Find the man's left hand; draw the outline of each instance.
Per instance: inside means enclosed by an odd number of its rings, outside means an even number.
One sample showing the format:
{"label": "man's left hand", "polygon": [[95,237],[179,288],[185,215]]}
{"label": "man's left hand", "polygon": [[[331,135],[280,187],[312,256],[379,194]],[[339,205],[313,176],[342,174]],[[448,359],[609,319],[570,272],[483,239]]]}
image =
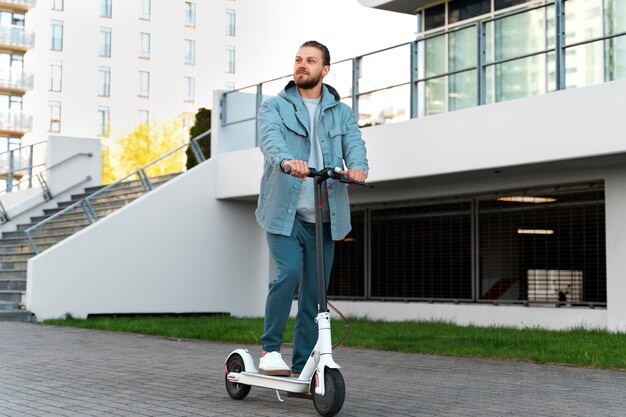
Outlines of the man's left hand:
{"label": "man's left hand", "polygon": [[367,172],[358,169],[352,168],[347,171],[343,171],[342,173],[343,175],[347,175],[350,180],[360,182],[365,182],[368,176]]}

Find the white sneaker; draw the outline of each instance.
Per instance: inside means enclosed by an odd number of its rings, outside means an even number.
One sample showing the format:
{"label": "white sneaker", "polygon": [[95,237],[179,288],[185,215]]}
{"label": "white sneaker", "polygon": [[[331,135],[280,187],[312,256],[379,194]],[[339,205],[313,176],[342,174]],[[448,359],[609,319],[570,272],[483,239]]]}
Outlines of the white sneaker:
{"label": "white sneaker", "polygon": [[291,370],[289,366],[283,361],[281,354],[277,351],[265,353],[265,356],[261,357],[259,363],[259,371],[261,374],[277,376],[291,376]]}

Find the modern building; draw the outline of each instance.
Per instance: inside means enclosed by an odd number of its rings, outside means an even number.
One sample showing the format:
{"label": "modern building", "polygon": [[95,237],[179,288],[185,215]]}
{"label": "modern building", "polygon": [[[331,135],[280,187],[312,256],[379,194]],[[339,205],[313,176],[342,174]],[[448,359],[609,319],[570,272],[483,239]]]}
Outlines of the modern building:
{"label": "modern building", "polygon": [[[626,199],[624,183],[626,152],[619,116],[626,80],[626,5],[612,0],[499,0],[399,1],[361,0],[362,5],[416,16],[417,40],[334,64],[326,81],[335,87],[358,115],[368,147],[375,190],[353,192],[353,233],[338,245],[330,293],[348,313],[381,318],[443,319],[464,323],[557,327],[581,325],[626,330],[626,290],[624,254],[626,225],[621,215]],[[216,142],[218,157],[233,164],[243,160],[260,171],[255,143],[255,102],[250,91],[224,93],[222,119]],[[220,198],[255,198],[254,185],[229,183]],[[275,81],[257,90],[256,104],[274,92]]]}
{"label": "modern building", "polygon": [[[0,85],[4,98],[2,112],[2,134],[14,148],[44,141],[49,134],[82,137],[106,137],[123,134],[148,121],[165,121],[182,118],[186,132],[199,107],[211,106],[211,91],[217,88],[234,88],[235,54],[232,45],[236,37],[236,1],[215,2],[148,0],[121,1],[109,0],[43,0],[37,1],[2,1],[2,75],[8,80]],[[20,74],[19,82],[6,78]],[[33,116],[17,117],[22,110]],[[29,75],[23,74],[22,65],[29,70]],[[9,120],[6,115],[9,108],[13,116]]]}
{"label": "modern building", "polygon": [[[468,324],[564,328],[579,326],[626,330],[626,219],[626,142],[622,138],[621,111],[626,90],[626,5],[614,0],[359,0],[364,6],[416,16],[416,40],[334,63],[327,78],[357,114],[369,152],[371,190],[352,190],[353,232],[338,244],[330,294],[344,313],[388,320],[433,319]],[[256,144],[256,110],[263,100],[276,93],[288,81],[287,77],[236,90],[216,92],[213,102],[221,105],[213,112],[212,159],[147,196],[138,204],[29,260],[28,307],[41,318],[71,313],[80,316],[100,312],[219,311],[237,315],[262,316],[266,289],[274,271],[263,234],[253,221],[263,160]],[[129,221],[143,232],[128,242],[120,241]],[[128,272],[104,263],[103,253],[132,268]],[[80,251],[83,268],[62,269]],[[89,289],[82,284],[86,265],[100,265],[90,274]],[[190,210],[185,216],[177,215],[171,200]],[[170,243],[166,249],[154,244],[166,233]],[[72,299],[70,290],[80,284],[81,300]],[[150,276],[150,282],[128,279],[137,275]],[[149,247],[152,251],[138,254],[134,247]],[[148,217],[160,223],[158,228],[149,227]],[[166,259],[177,259],[177,269]],[[116,295],[104,302],[102,294]],[[164,208],[155,213],[150,204]],[[185,194],[185,189],[203,190]]]}
{"label": "modern building", "polygon": [[7,182],[12,183],[14,179],[18,181],[24,172],[14,170],[21,161],[20,155],[12,153],[20,147],[22,138],[32,128],[32,117],[24,110],[23,101],[24,94],[33,89],[33,75],[25,70],[24,61],[25,54],[34,47],[34,38],[32,33],[25,28],[25,14],[35,6],[35,0],[8,0],[0,2],[0,182]]}

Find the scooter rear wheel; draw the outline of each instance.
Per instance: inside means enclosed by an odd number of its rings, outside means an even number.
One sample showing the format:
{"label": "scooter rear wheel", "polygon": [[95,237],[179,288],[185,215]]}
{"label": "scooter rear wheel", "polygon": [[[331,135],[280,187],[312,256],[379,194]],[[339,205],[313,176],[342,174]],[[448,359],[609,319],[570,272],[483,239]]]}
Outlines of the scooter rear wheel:
{"label": "scooter rear wheel", "polygon": [[[320,415],[327,417],[335,416],[341,409],[343,405],[345,397],[345,383],[342,375],[338,369],[326,368],[324,373],[325,395],[323,396],[315,394],[314,387],[315,383],[312,384],[313,401],[316,409]],[[313,381],[316,380],[315,376]]]}
{"label": "scooter rear wheel", "polygon": [[239,373],[245,371],[245,366],[244,362],[242,358],[239,354],[233,354],[228,360],[226,366],[227,373],[225,375],[225,383],[226,389],[228,393],[233,399],[237,400],[241,400],[245,398],[248,394],[251,388],[251,386],[243,384],[237,383],[232,382],[228,380],[228,373],[233,372]]}

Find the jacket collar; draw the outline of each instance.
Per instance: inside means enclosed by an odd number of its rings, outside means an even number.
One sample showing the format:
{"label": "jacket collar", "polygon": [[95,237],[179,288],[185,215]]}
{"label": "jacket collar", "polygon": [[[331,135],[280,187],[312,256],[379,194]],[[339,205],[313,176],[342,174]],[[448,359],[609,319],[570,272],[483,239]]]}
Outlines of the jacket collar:
{"label": "jacket collar", "polygon": [[[324,83],[322,86],[322,96],[321,108],[325,109],[334,105],[338,104],[340,100],[340,96],[336,89],[329,85]],[[302,102],[301,97],[293,80],[292,80],[285,86],[284,90],[278,94],[294,104],[297,108],[301,106]]]}

